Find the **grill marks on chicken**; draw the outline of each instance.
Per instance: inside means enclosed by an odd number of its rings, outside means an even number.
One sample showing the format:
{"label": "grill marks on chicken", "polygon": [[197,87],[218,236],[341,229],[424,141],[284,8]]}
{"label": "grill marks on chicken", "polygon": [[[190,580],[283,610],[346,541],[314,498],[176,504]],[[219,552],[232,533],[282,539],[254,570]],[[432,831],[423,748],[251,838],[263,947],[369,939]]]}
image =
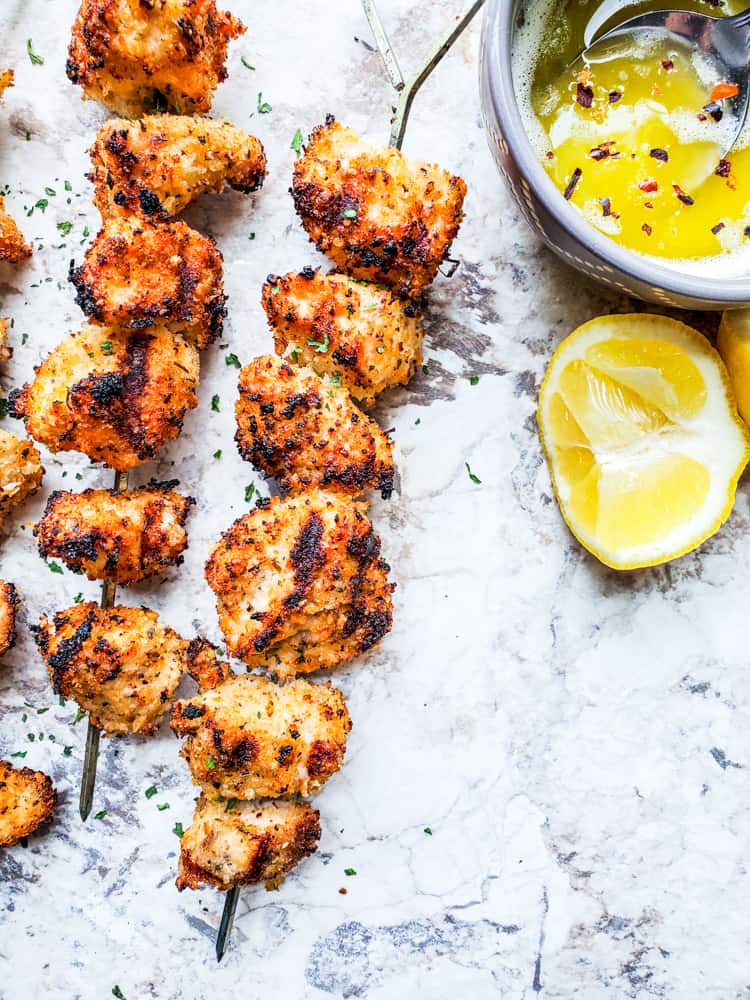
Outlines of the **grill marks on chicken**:
{"label": "grill marks on chicken", "polygon": [[34,381],[10,395],[10,415],[27,419],[26,426],[30,435],[53,451],[77,450],[118,470],[127,470],[155,456],[160,447],[179,434],[186,411],[196,406],[200,359],[194,346],[161,326],[145,332],[131,332],[113,328],[87,327],[67,335],[36,370]]}
{"label": "grill marks on chicken", "polygon": [[0,429],[0,530],[11,511],[18,506],[29,496],[37,492],[41,485],[44,473],[39,452],[30,441]]}
{"label": "grill marks on chicken", "polygon": [[118,215],[108,219],[87,252],[83,264],[78,267],[71,265],[70,278],[76,289],[76,302],[89,319],[96,323],[136,330],[146,330],[157,324],[188,339],[200,349],[205,348],[221,334],[226,313],[223,285],[222,256],[213,239],[202,235],[182,222],[156,223],[139,217],[127,218]]}
{"label": "grill marks on chicken", "polygon": [[170,628],[160,625],[157,614],[147,609],[119,606],[106,610],[93,602],[76,605],[49,617],[44,616],[33,630],[40,651],[46,662],[55,693],[76,701],[82,710],[89,713],[91,723],[109,734],[124,733],[151,734],[169,707],[173,694],[186,667],[189,644]]}
{"label": "grill marks on chicken", "polygon": [[230,803],[203,795],[198,800],[192,824],[182,836],[178,875],[176,883],[179,890],[210,885],[226,890],[239,886],[265,882],[267,889],[278,888],[287,873],[316,850],[321,833],[319,812],[307,803],[284,800],[245,802]]}
{"label": "grill marks on chicken", "polygon": [[245,32],[245,26],[232,14],[218,10],[215,0],[95,0],[83,0],[73,27],[66,68],[69,79],[82,87],[86,98],[97,100],[117,113],[136,117],[143,112],[161,108],[172,112],[190,114],[208,112],[215,89],[227,76],[225,65],[229,42]]}
{"label": "grill marks on chicken", "polygon": [[245,800],[315,794],[341,765],[351,724],[342,693],[328,684],[317,685],[303,679],[294,680],[282,687],[266,678],[254,675],[243,675],[229,679],[210,690],[173,705],[171,726],[178,736],[188,737],[180,753],[188,762],[194,782],[206,793]]}
{"label": "grill marks on chicken", "polygon": [[21,603],[17,590],[13,584],[0,580],[0,656],[4,655],[14,645],[15,637],[16,616]]}
{"label": "grill marks on chicken", "polygon": [[6,761],[0,759],[0,848],[12,846],[50,820],[56,804],[57,795],[50,778],[43,773],[26,768],[15,769]]}
{"label": "grill marks on chicken", "polygon": [[422,361],[423,328],[420,316],[414,304],[401,302],[388,289],[337,273],[324,274],[307,267],[299,274],[269,275],[263,287],[262,301],[270,325],[274,332],[275,351],[293,363],[308,366],[322,376],[329,375],[346,388],[353,397],[365,405],[373,403],[376,395],[392,386],[408,384]]}
{"label": "grill marks on chicken", "polygon": [[60,558],[73,572],[84,573],[92,580],[109,579],[120,585],[134,584],[162,572],[171,565],[179,565],[188,542],[185,524],[191,507],[195,501],[174,491],[177,481],[152,484],[125,492],[102,489],[89,489],[81,493],[54,491],[50,496],[43,516],[34,529],[42,558]]}
{"label": "grill marks on chicken", "polygon": [[317,486],[357,496],[369,488],[378,488],[385,499],[392,494],[394,472],[391,442],[377,424],[354,406],[347,391],[332,377],[321,378],[309,368],[298,368],[272,355],[265,355],[255,359],[241,370],[239,381],[239,397],[235,409],[237,424],[236,441],[241,455],[269,476],[274,477],[285,490],[295,492]]}
{"label": "grill marks on chicken", "polygon": [[206,567],[206,579],[216,595],[220,625],[230,652],[251,666],[264,666],[282,678],[336,666],[375,646],[392,627],[392,584],[388,582],[388,566],[380,557],[380,542],[365,512],[367,506],[336,494],[314,489],[285,500],[278,498],[237,520],[215,545]]}
{"label": "grill marks on chicken", "polygon": [[462,222],[466,183],[438,166],[410,160],[395,148],[369,146],[356,133],[329,116],[324,124],[312,130],[302,157],[295,163],[292,192],[296,209],[304,227],[316,247],[332,259],[340,269],[355,277],[383,283],[401,295],[416,296],[433,280]]}
{"label": "grill marks on chicken", "polygon": [[94,202],[104,218],[114,214],[134,214],[164,220],[176,215],[198,196],[207,192],[221,192],[226,185],[246,194],[260,189],[266,174],[266,158],[261,142],[225,120],[164,115],[151,115],[136,121],[121,119],[110,120],[101,127],[90,151],[92,170],[89,176],[94,185]]}

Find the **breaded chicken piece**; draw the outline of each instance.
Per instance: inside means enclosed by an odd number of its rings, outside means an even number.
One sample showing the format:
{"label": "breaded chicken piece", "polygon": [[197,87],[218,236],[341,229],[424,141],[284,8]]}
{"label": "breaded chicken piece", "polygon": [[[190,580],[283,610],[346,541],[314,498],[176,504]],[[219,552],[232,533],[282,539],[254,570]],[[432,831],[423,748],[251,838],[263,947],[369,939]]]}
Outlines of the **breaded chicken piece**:
{"label": "breaded chicken piece", "polygon": [[273,355],[264,355],[256,358],[240,371],[239,396],[235,406],[237,425],[236,440],[241,456],[279,482],[286,491],[300,491],[316,485],[358,496],[368,488],[378,488],[385,499],[392,494],[394,472],[391,442],[378,425],[354,405],[347,391],[333,378],[319,376],[309,368],[297,368]]}
{"label": "breaded chicken piece", "polygon": [[50,820],[56,804],[57,795],[50,778],[42,772],[32,770],[25,767],[17,769],[4,760],[0,760],[0,847],[11,847],[34,832],[42,825]]}
{"label": "breaded chicken piece", "polygon": [[392,627],[392,585],[387,581],[388,565],[379,558],[380,542],[366,514],[366,506],[343,496],[315,489],[284,500],[277,497],[236,520],[214,548],[206,565],[206,579],[217,596],[217,613],[228,651],[252,667],[264,666],[283,678],[339,665],[376,645]]}
{"label": "breaded chicken piece", "polygon": [[0,656],[4,655],[15,643],[15,628],[17,612],[21,603],[17,590],[13,584],[0,580]]}
{"label": "breaded chicken piece", "polygon": [[83,0],[73,27],[66,68],[68,78],[83,88],[85,98],[98,101],[118,114],[135,117],[144,112],[158,109],[183,114],[205,113],[210,109],[215,88],[228,75],[225,66],[229,42],[244,33],[246,27],[232,14],[217,9],[216,0]]}
{"label": "breaded chicken piece", "polygon": [[89,175],[94,185],[94,202],[102,215],[139,213],[147,217],[166,219],[179,213],[192,201],[205,192],[220,192],[227,186],[247,194],[261,188],[266,172],[266,158],[261,142],[224,120],[164,115],[151,115],[137,121],[121,119],[110,120],[101,127],[90,151],[92,170]]}
{"label": "breaded chicken piece", "polygon": [[27,243],[15,222],[5,209],[4,197],[0,196],[0,261],[8,261],[12,263],[16,263],[30,256],[33,248]]}
{"label": "breaded chicken piece", "polygon": [[88,326],[68,334],[37,368],[34,380],[9,396],[9,415],[27,419],[27,433],[54,452],[76,450],[117,470],[126,470],[154,457],[162,446],[179,435],[185,413],[196,406],[199,375],[199,356],[196,348],[181,337],[158,325],[147,331],[134,332],[105,327]]}
{"label": "breaded chicken piece", "polygon": [[328,115],[325,124],[313,129],[301,158],[295,163],[292,190],[295,208],[311,240],[345,272],[359,278],[386,284],[399,294],[415,296],[429,285],[446,255],[462,221],[466,183],[437,166],[410,160],[393,147],[371,147],[354,132]]}
{"label": "breaded chicken piece", "polygon": [[225,662],[220,660],[217,651],[213,645],[203,638],[196,638],[190,642],[188,650],[187,670],[198,686],[200,693],[215,687],[234,676],[230,666]]}
{"label": "breaded chicken piece", "polygon": [[170,628],[160,625],[158,615],[149,609],[121,606],[105,609],[89,601],[66,609],[49,618],[45,615],[32,630],[49,672],[55,693],[75,701],[89,716],[92,723],[109,734],[135,733],[151,734],[166,711],[182,674],[186,668],[189,643]]}
{"label": "breaded chicken piece", "polygon": [[0,362],[9,360],[13,355],[13,349],[8,343],[8,327],[10,322],[8,318],[0,317]]}
{"label": "breaded chicken piece", "polygon": [[4,430],[0,430],[0,529],[13,508],[17,507],[29,496],[37,492],[41,485],[44,473],[39,452],[29,440],[15,435]]}
{"label": "breaded chicken piece", "polygon": [[311,367],[320,375],[330,375],[344,386],[355,399],[365,405],[371,404],[377,394],[394,385],[407,385],[422,361],[423,328],[420,315],[412,303],[404,303],[385,288],[337,273],[324,274],[309,267],[298,274],[269,275],[263,287],[262,302],[274,334],[275,350],[295,363]]}
{"label": "breaded chicken piece", "polygon": [[206,793],[245,800],[315,794],[342,765],[351,723],[343,695],[329,684],[319,685],[300,678],[281,686],[266,678],[250,674],[230,678],[213,689],[173,704],[171,724],[176,735],[188,737],[180,753],[188,762],[194,782]]}
{"label": "breaded chicken piece", "polygon": [[305,802],[287,801],[236,802],[232,804],[203,795],[198,799],[192,825],[183,833],[176,886],[180,890],[210,885],[225,890],[264,881],[268,890],[278,888],[288,873],[304,858],[315,852],[320,836],[319,812]]}
{"label": "breaded chicken piece", "polygon": [[138,217],[127,218],[119,215],[108,219],[87,252],[83,264],[77,268],[71,263],[69,277],[76,289],[76,302],[89,319],[96,323],[138,330],[147,329],[158,323],[171,331],[179,332],[202,350],[221,334],[226,313],[223,280],[222,256],[213,239],[197,232],[182,222],[157,223]]}
{"label": "breaded chicken piece", "polygon": [[55,491],[49,496],[44,514],[34,529],[42,559],[59,558],[75,573],[84,573],[92,580],[109,579],[119,585],[133,584],[164,571],[167,567],[180,564],[188,541],[184,525],[194,500],[174,491],[177,481],[158,483],[120,493],[105,489],[89,489],[83,492]]}
{"label": "breaded chicken piece", "polygon": [[14,71],[10,69],[8,70],[0,71],[0,97],[2,97],[4,91],[14,83]]}

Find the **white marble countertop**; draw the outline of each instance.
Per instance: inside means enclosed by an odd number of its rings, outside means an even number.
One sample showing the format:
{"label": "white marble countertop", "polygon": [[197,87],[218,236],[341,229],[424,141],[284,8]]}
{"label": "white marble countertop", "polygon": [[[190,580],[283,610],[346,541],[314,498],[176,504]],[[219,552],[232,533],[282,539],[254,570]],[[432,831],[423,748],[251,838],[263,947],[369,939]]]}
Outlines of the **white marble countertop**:
{"label": "white marble countertop", "polygon": [[[51,773],[61,794],[57,818],[48,832],[0,855],[0,998],[107,998],[116,984],[127,999],[364,997],[368,1000],[495,998],[736,998],[748,996],[748,782],[747,585],[750,580],[747,480],[728,525],[698,552],[655,570],[616,576],[585,554],[568,534],[553,500],[534,422],[535,397],[546,361],[561,336],[595,314],[634,306],[595,287],[552,257],[532,236],[498,177],[486,147],[477,99],[477,24],[446,59],[416,102],[404,150],[463,174],[469,185],[465,221],[453,251],[462,264],[451,279],[439,278],[428,295],[427,372],[379,407],[378,417],[395,431],[400,480],[394,499],[372,505],[398,585],[394,630],[378,651],[337,674],[355,720],[346,764],[317,800],[324,826],[320,849],[277,892],[243,891],[230,952],[217,968],[213,943],[224,897],[214,891],[176,893],[174,822],[191,820],[193,789],[166,724],[155,739],[104,742],[95,805],[108,815],[81,825],[76,804],[86,724],[72,725],[76,706],[59,707],[25,624],[99,589],[68,572],[53,575],[38,557],[30,529],[51,488],[109,484],[110,475],[71,453],[45,457],[44,490],[24,507],[0,552],[0,576],[18,583],[25,601],[19,643],[0,668],[0,756],[26,749],[25,764]],[[374,141],[386,140],[392,96],[357,0],[232,2],[249,32],[231,47],[230,72],[213,109],[260,136],[269,151],[270,178],[258,197],[205,198],[189,219],[216,237],[224,253],[229,310],[225,339],[205,356],[199,408],[187,417],[184,435],[134,479],[177,476],[198,500],[186,562],[160,585],[123,592],[124,602],[150,604],[177,630],[221,638],[201,569],[211,542],[245,508],[244,486],[257,479],[232,442],[236,371],[223,360],[230,349],[244,361],[271,346],[258,295],[265,274],[321,263],[296,220],[288,193],[295,128],[306,132],[330,111]],[[0,269],[0,312],[13,316],[15,357],[0,378],[4,397],[80,319],[66,276],[70,257],[81,258],[84,226],[96,232],[84,152],[104,114],[67,83],[63,67],[76,0],[5,0],[0,17],[4,56],[17,76],[0,109],[0,184],[10,185],[9,206],[39,249],[28,266]],[[463,5],[458,0],[380,0],[382,14],[408,72]],[[29,37],[45,64],[32,66],[25,49]],[[64,240],[55,229],[65,219],[75,224]],[[273,111],[255,114],[259,91]],[[221,394],[221,413],[210,412],[212,394]],[[50,205],[23,215],[41,197]]]}

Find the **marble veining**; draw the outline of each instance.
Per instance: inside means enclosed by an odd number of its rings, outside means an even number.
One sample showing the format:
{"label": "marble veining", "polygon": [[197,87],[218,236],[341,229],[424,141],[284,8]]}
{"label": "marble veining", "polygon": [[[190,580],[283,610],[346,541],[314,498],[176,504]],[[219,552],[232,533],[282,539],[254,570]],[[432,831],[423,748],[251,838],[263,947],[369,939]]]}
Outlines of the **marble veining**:
{"label": "marble veining", "polygon": [[[747,478],[741,482],[735,512],[718,536],[672,566],[616,575],[582,552],[560,520],[535,430],[534,403],[547,359],[562,336],[596,314],[645,308],[591,284],[543,249],[521,217],[490,160],[477,105],[477,24],[461,39],[416,101],[404,150],[460,173],[469,183],[466,218],[452,255],[461,262],[452,277],[439,277],[428,296],[426,370],[378,405],[377,419],[394,430],[400,479],[392,501],[373,500],[373,513],[397,582],[395,628],[379,650],[337,673],[354,721],[346,764],[317,800],[324,824],[320,850],[275,893],[243,892],[230,952],[218,968],[212,951],[223,898],[215,891],[176,893],[176,822],[189,823],[194,792],[167,725],[152,739],[104,740],[94,809],[107,816],[81,825],[76,800],[85,733],[72,704],[58,705],[25,625],[98,589],[68,572],[53,574],[38,557],[30,529],[52,488],[109,484],[110,474],[76,455],[45,456],[45,489],[19,513],[0,551],[0,576],[17,582],[26,601],[18,646],[0,667],[0,754],[27,751],[26,764],[50,772],[61,794],[57,820],[48,832],[0,855],[0,997],[101,1000],[117,985],[127,999],[364,997],[370,1000],[525,998],[724,1000],[750,996],[747,919],[750,737],[746,638],[750,550]],[[215,236],[224,254],[229,313],[224,340],[204,357],[199,408],[188,416],[183,436],[132,479],[175,478],[197,499],[186,562],[160,582],[121,592],[124,602],[152,606],[178,631],[221,638],[202,568],[211,542],[245,508],[245,485],[269,489],[236,454],[232,438],[236,371],[224,362],[230,350],[244,361],[272,346],[258,297],[265,274],[322,263],[297,223],[289,194],[294,129],[308,131],[330,111],[374,141],[386,141],[393,99],[357,0],[232,2],[250,30],[231,50],[229,79],[219,90],[213,111],[258,134],[269,152],[269,181],[256,197],[208,197],[191,209],[187,220]],[[81,322],[65,275],[98,225],[88,186],[86,149],[104,113],[80,97],[64,76],[65,51],[76,0],[4,0],[0,17],[3,57],[17,72],[0,110],[0,185],[9,185],[8,204],[36,246],[28,266],[0,268],[0,311],[13,317],[15,357],[0,373],[2,395],[21,383],[66,329]],[[379,0],[406,74],[463,5],[455,0]],[[29,37],[45,64],[32,66],[25,49]],[[688,315],[710,334],[717,316]],[[257,113],[259,92],[273,111]]]}

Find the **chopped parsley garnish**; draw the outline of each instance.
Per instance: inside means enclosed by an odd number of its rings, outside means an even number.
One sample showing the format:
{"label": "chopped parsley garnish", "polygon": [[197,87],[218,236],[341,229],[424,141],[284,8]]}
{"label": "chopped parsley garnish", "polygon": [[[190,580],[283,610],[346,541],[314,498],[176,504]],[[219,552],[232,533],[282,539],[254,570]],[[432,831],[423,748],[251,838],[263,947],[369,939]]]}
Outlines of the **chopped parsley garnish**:
{"label": "chopped parsley garnish", "polygon": [[44,198],[39,198],[33,207],[40,210],[43,215],[49,204],[48,199]]}
{"label": "chopped parsley garnish", "polygon": [[473,473],[470,467],[468,462],[465,462],[466,469],[469,477],[471,481],[475,484],[481,484],[481,479]]}
{"label": "chopped parsley garnish", "polygon": [[228,799],[226,804],[225,811],[229,811],[235,808],[238,802],[237,797]]}
{"label": "chopped parsley garnish", "polygon": [[66,699],[61,695],[60,694],[58,701],[60,707],[65,707],[66,705]]}
{"label": "chopped parsley garnish", "polygon": [[355,876],[357,873],[355,869],[351,868],[346,868],[343,873],[347,876]]}
{"label": "chopped parsley garnish", "polygon": [[48,186],[49,187],[45,187],[45,192],[48,196],[52,197],[56,196],[56,190]]}
{"label": "chopped parsley garnish", "polygon": [[220,396],[217,394],[213,394],[211,401],[211,410],[214,412],[220,412]]}
{"label": "chopped parsley garnish", "polygon": [[429,370],[427,362],[422,365],[422,373],[425,375],[429,374]]}
{"label": "chopped parsley garnish", "polygon": [[49,709],[48,707],[44,707],[36,710],[36,713],[39,715],[45,714]]}
{"label": "chopped parsley garnish", "polygon": [[71,746],[65,746],[63,752],[64,756],[71,756],[73,747]]}
{"label": "chopped parsley garnish", "polygon": [[245,487],[245,502],[251,502],[256,490],[255,484],[250,484]]}
{"label": "chopped parsley garnish", "polygon": [[74,604],[78,604],[83,602],[83,593],[79,593],[75,596],[74,600]]}
{"label": "chopped parsley garnish", "polygon": [[307,339],[307,345],[313,347],[316,353],[326,353],[328,350],[330,342],[329,336],[327,332],[324,332],[324,341],[316,341],[312,339]]}
{"label": "chopped parsley garnish", "polygon": [[68,236],[73,228],[73,223],[69,221],[63,221],[57,223],[57,228],[63,236]]}
{"label": "chopped parsley garnish", "polygon": [[55,561],[53,560],[47,564],[50,571],[57,574],[62,574],[63,570],[61,566]]}
{"label": "chopped parsley garnish", "polygon": [[101,810],[94,815],[94,819],[101,820],[105,818],[107,814],[107,810]]}
{"label": "chopped parsley garnish", "polygon": [[20,751],[10,754],[11,758],[25,758],[27,755],[27,751]]}
{"label": "chopped parsley garnish", "polygon": [[429,827],[425,827],[423,832],[428,835],[432,836],[433,832],[431,828]]}
{"label": "chopped parsley garnish", "polygon": [[209,770],[213,770],[215,767],[215,760],[212,758],[207,758],[206,761],[206,766]]}
{"label": "chopped parsley garnish", "polygon": [[221,459],[222,455],[222,449],[218,449],[213,453],[213,457],[216,461],[217,460]]}
{"label": "chopped parsley garnish", "polygon": [[101,352],[106,355],[111,355],[114,349],[112,344],[109,340],[105,340],[100,346]]}
{"label": "chopped parsley garnish", "polygon": [[330,376],[330,380],[333,385],[337,387],[341,387],[341,379],[340,375],[337,371]]}
{"label": "chopped parsley garnish", "polygon": [[478,384],[479,382],[479,376],[475,375],[470,375],[469,380],[470,385],[474,386]]}
{"label": "chopped parsley garnish", "polygon": [[272,106],[267,102],[262,100],[262,94],[260,91],[258,94],[257,109],[258,113],[262,114],[266,114],[272,112]]}
{"label": "chopped parsley garnish", "polygon": [[161,803],[157,804],[157,810],[160,811],[164,811],[169,809],[170,807],[169,803]]}
{"label": "chopped parsley garnish", "polygon": [[75,718],[72,724],[75,725],[85,717],[86,713],[79,707]]}
{"label": "chopped parsley garnish", "polygon": [[157,794],[157,788],[153,785],[145,790],[145,795],[146,799],[150,799]]}
{"label": "chopped parsley garnish", "polygon": [[357,218],[357,213],[356,209],[351,208],[343,210],[342,215],[343,218],[352,220]]}
{"label": "chopped parsley garnish", "polygon": [[112,995],[118,999],[116,1000],[125,1000],[124,994],[122,992],[118,984],[112,987]]}
{"label": "chopped parsley garnish", "polygon": [[173,828],[173,833],[180,838],[184,835],[184,831],[182,823],[176,822]]}
{"label": "chopped parsley garnish", "polygon": [[254,71],[255,67],[251,64],[247,60],[243,55],[240,60],[243,66],[249,70]]}
{"label": "chopped parsley garnish", "polygon": [[70,181],[65,179],[64,183],[64,187],[65,191],[69,192],[72,191],[72,185]]}
{"label": "chopped parsley garnish", "polygon": [[225,356],[225,362],[227,366],[232,366],[238,369],[242,368],[241,367],[241,363],[238,358],[236,354],[230,353]]}
{"label": "chopped parsley garnish", "polygon": [[298,158],[302,155],[303,138],[301,130],[298,127],[291,142],[290,147],[295,153]]}
{"label": "chopped parsley garnish", "polygon": [[27,41],[27,52],[31,62],[34,65],[44,65],[44,58],[39,55],[34,51],[33,46],[32,40],[30,37]]}

